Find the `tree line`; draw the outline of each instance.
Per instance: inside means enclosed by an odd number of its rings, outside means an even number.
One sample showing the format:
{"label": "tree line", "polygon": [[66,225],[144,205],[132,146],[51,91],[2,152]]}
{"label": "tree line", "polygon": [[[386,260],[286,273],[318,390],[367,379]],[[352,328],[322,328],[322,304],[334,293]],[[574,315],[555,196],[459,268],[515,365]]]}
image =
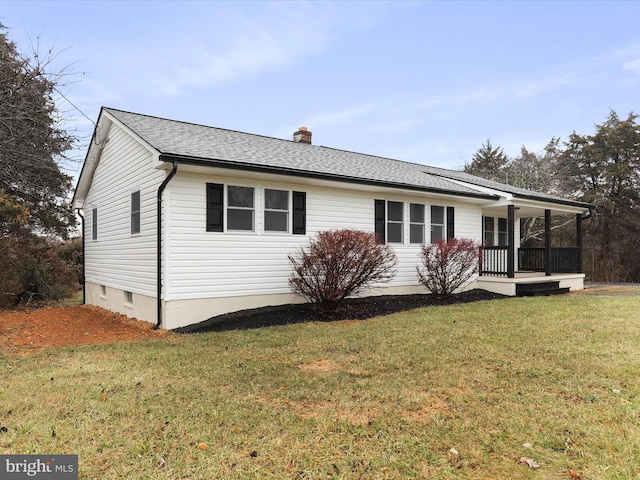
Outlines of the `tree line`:
{"label": "tree line", "polygon": [[[565,142],[553,137],[541,152],[532,152],[523,146],[518,157],[508,157],[501,147],[492,145],[490,139],[483,143],[464,167],[465,172],[520,187],[589,203],[593,206],[593,216],[584,222],[583,253],[583,266],[588,280],[599,282],[640,282],[640,261],[636,258],[640,247],[640,128],[637,115],[632,112],[622,119],[615,111],[611,111],[603,123],[596,125],[594,134],[580,134],[574,131]],[[544,235],[541,218],[528,218],[521,221],[522,246],[540,246]],[[552,243],[556,245],[575,244],[575,230],[570,219],[556,218],[553,225]]]}

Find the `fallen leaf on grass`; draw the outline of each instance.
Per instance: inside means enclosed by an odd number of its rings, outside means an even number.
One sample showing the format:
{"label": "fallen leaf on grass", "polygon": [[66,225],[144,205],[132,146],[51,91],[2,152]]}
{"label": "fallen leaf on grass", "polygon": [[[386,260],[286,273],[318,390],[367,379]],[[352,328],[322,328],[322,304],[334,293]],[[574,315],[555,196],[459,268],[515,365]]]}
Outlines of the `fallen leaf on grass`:
{"label": "fallen leaf on grass", "polygon": [[582,475],[578,472],[570,468],[569,467],[568,472],[572,480],[582,480]]}
{"label": "fallen leaf on grass", "polygon": [[539,464],[533,459],[525,457],[521,457],[520,461],[518,462],[521,464],[526,465],[534,469],[535,469],[539,468]]}

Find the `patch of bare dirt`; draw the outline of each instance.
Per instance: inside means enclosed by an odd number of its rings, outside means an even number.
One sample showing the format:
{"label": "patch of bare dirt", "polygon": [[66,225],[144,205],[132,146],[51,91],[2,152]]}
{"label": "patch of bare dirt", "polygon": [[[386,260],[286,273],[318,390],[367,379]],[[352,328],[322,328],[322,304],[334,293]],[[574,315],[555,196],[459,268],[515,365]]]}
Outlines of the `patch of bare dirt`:
{"label": "patch of bare dirt", "polygon": [[302,363],[297,366],[303,370],[311,371],[326,372],[331,371],[336,369],[338,367],[334,363],[325,359],[321,359],[312,362]]}
{"label": "patch of bare dirt", "polygon": [[573,292],[571,294],[582,295],[605,296],[615,297],[618,296],[640,296],[640,285],[636,284],[586,284],[584,289]]}
{"label": "patch of bare dirt", "polygon": [[152,338],[164,338],[171,334],[164,330],[152,330],[152,323],[136,320],[95,306],[85,305],[78,306],[44,307],[16,311],[10,310],[0,310],[0,350],[19,355],[27,355],[43,349],[96,344],[136,341]]}

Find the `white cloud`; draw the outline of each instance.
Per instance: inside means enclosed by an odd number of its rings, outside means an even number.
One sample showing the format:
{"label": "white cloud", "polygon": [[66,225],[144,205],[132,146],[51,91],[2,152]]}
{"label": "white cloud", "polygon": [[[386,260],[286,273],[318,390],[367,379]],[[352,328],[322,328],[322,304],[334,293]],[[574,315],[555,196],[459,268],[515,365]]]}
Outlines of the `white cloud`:
{"label": "white cloud", "polygon": [[[118,91],[124,98],[132,93],[149,98],[177,97],[195,88],[213,88],[271,71],[288,68],[306,57],[323,52],[331,40],[332,21],[328,18],[310,13],[307,8],[297,8],[283,14],[279,11],[280,7],[278,3],[266,5],[259,14],[247,14],[239,10],[218,8],[221,4],[215,4],[198,18],[189,17],[181,20],[189,25],[176,28],[177,35],[170,35],[164,30],[140,37],[138,32],[123,31],[115,32],[113,43],[92,45],[92,58],[88,67],[96,83],[103,83],[106,91]],[[188,27],[188,35],[178,33]]]}
{"label": "white cloud", "polygon": [[625,62],[623,66],[624,70],[629,70],[633,72],[638,75],[640,75],[640,59],[635,59],[637,60]]}

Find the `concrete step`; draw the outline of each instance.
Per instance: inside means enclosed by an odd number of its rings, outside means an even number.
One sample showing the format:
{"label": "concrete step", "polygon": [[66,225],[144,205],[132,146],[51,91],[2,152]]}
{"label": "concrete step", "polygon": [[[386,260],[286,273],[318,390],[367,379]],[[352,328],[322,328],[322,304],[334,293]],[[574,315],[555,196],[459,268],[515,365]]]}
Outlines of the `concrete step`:
{"label": "concrete step", "polygon": [[541,281],[543,282],[521,283],[516,284],[516,296],[522,297],[523,296],[544,296],[568,293],[570,289],[568,288],[559,288],[559,281]]}

